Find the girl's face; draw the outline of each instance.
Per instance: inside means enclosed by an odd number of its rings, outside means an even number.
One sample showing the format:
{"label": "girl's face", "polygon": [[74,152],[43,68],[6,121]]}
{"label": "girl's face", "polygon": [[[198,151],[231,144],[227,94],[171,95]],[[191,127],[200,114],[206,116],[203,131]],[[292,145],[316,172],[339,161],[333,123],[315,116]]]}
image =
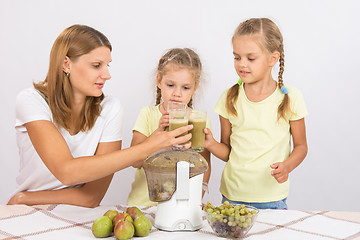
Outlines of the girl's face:
{"label": "girl's face", "polygon": [[108,66],[111,61],[111,56],[110,49],[104,46],[96,48],[89,53],[82,55],[73,61],[68,58],[65,59],[64,66],[64,71],[70,73],[70,80],[72,87],[73,95],[76,100],[83,100],[87,96],[92,96],[97,97],[102,95],[102,89],[104,86],[105,82],[111,78],[109,71]]}
{"label": "girl's face", "polygon": [[255,83],[263,80],[267,80],[272,79],[271,72],[272,66],[276,63],[278,58],[274,59],[272,54],[264,51],[259,45],[258,41],[258,37],[243,35],[245,36],[238,36],[233,39],[233,44],[234,64],[236,72],[244,83]]}
{"label": "girl's face", "polygon": [[181,102],[188,104],[197,87],[194,77],[190,69],[184,68],[173,68],[166,71],[162,78],[158,75],[157,78],[157,86],[161,89],[161,93],[164,104],[165,109],[169,101]]}

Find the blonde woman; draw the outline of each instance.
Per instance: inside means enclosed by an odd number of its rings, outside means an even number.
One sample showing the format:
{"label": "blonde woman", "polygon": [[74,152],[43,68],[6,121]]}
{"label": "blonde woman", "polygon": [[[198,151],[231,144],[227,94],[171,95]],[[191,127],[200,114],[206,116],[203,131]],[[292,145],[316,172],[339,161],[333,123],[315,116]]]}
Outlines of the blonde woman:
{"label": "blonde woman", "polygon": [[108,39],[100,32],[88,26],[82,25],[73,25],[64,30],[57,38],[51,50],[48,74],[44,81],[34,84],[34,88],[24,90],[18,95],[16,103],[16,130],[17,140],[20,156],[20,170],[17,178],[18,188],[7,204],[69,204],[87,207],[95,207],[99,205],[108,188],[114,173],[145,159],[152,153],[175,144],[187,142],[191,138],[191,134],[182,137],[174,138],[192,128],[188,126],[171,132],[157,131],[141,144],[121,151],[121,130],[123,115],[123,110],[119,101],[114,98],[104,96],[103,87],[111,77],[109,73],[108,66],[111,61],[111,53],[112,47]]}

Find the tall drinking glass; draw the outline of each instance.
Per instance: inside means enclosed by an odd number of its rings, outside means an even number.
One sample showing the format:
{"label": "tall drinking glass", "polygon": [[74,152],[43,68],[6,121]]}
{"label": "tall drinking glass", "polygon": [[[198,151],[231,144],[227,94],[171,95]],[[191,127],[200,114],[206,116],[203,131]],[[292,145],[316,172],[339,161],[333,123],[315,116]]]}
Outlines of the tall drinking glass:
{"label": "tall drinking glass", "polygon": [[206,126],[207,115],[206,112],[201,111],[197,110],[192,110],[190,114],[188,124],[192,124],[194,128],[190,130],[191,135],[192,133],[191,144],[191,148],[193,151],[200,152],[204,151],[204,149],[205,135],[204,130]]}
{"label": "tall drinking glass", "polygon": [[[187,104],[179,102],[169,101],[168,103],[169,121],[169,130],[171,131],[181,127],[184,126],[188,125],[188,111]],[[173,149],[179,150],[177,149],[181,149],[185,146],[179,145],[175,145],[174,144]],[[183,136],[187,134],[188,133],[186,132],[182,134],[179,136]]]}

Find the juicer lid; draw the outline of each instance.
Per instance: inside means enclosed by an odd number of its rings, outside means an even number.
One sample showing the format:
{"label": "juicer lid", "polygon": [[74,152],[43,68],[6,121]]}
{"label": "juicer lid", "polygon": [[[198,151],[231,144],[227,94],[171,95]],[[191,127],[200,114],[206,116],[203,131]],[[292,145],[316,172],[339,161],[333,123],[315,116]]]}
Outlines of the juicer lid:
{"label": "juicer lid", "polygon": [[161,173],[164,172],[176,172],[177,162],[184,161],[190,163],[190,178],[197,175],[205,172],[208,168],[208,164],[206,160],[203,156],[196,152],[189,150],[176,150],[164,149],[166,150],[161,150],[153,154],[146,159],[143,165],[144,171],[148,170],[157,172]]}

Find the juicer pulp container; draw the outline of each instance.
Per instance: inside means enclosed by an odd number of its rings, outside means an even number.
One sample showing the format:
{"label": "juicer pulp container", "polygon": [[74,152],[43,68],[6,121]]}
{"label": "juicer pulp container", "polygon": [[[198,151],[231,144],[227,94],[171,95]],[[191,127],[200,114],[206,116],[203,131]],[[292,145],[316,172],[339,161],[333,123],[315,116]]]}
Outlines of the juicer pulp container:
{"label": "juicer pulp container", "polygon": [[160,229],[168,231],[192,231],[200,229],[203,223],[202,218],[202,210],[201,206],[202,192],[202,184],[204,172],[208,169],[207,161],[202,156],[195,152],[189,151],[182,151],[166,150],[148,158],[143,165],[147,180],[150,200],[158,202],[157,210],[155,217],[154,226]]}

